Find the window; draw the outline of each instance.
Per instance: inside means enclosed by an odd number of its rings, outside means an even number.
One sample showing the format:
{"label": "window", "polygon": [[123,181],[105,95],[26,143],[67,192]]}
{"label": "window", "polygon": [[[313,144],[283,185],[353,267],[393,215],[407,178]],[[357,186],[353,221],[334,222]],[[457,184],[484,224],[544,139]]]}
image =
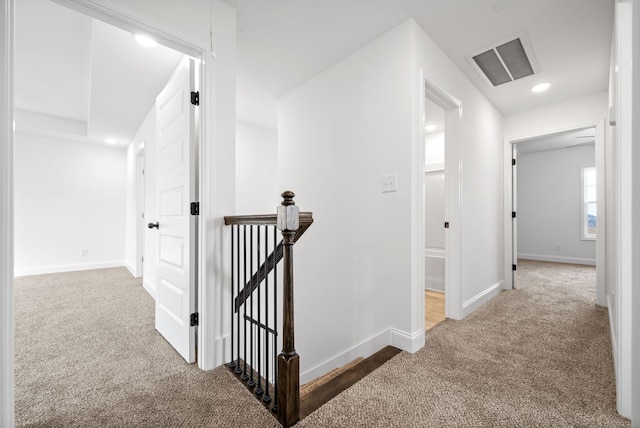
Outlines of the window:
{"label": "window", "polygon": [[587,240],[596,239],[597,225],[597,190],[596,167],[583,167],[582,170],[582,232],[582,239]]}

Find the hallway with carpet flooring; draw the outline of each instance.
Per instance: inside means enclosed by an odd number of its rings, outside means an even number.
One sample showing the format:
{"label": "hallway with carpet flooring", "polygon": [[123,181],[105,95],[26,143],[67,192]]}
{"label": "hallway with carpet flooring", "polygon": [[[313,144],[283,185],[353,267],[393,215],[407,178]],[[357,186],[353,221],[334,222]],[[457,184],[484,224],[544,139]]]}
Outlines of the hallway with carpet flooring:
{"label": "hallway with carpet flooring", "polygon": [[[414,354],[401,353],[297,424],[301,427],[572,427],[629,427],[629,421],[616,415],[615,392],[607,310],[595,305],[595,268],[584,266],[522,261],[518,268],[520,289],[501,293],[463,321],[445,320],[427,332],[425,347]],[[16,416],[18,427],[279,427],[276,419],[223,367],[207,372],[185,363],[154,329],[154,303],[137,279],[132,278],[124,268],[16,278]]]}

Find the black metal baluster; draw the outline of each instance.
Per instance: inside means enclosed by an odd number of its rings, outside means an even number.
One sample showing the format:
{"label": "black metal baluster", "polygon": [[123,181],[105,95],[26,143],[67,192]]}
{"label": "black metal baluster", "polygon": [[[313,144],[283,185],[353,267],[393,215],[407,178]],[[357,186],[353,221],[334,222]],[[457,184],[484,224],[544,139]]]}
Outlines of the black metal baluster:
{"label": "black metal baluster", "polygon": [[[251,388],[255,387],[256,384],[254,380],[254,357],[255,353],[254,346],[254,332],[255,328],[254,319],[254,292],[251,290],[250,299],[250,379],[247,385]],[[252,277],[254,272],[254,231],[255,225],[250,225],[250,236],[249,240],[250,244],[249,253],[249,269],[250,277]]]}
{"label": "black metal baluster", "polygon": [[[257,311],[257,347],[258,351],[257,358],[257,365],[258,383],[255,393],[259,398],[263,393],[262,384],[261,355],[263,351],[261,344],[261,336],[262,322],[261,313],[262,297],[261,288],[259,283],[257,291],[258,302]],[[257,251],[257,261],[256,265],[257,267],[261,266],[261,227],[257,225],[257,239],[256,243]],[[256,275],[260,274],[256,270]]]}
{"label": "black metal baluster", "polygon": [[[241,268],[240,247],[240,226],[236,224],[236,273],[237,295],[239,295],[240,291]],[[240,336],[241,338],[240,310],[235,308],[236,312],[236,344],[237,350],[236,354],[237,360],[235,370],[234,372],[238,375],[242,372],[240,361]]]}
{"label": "black metal baluster", "polygon": [[231,360],[227,367],[231,368],[235,368],[236,364],[234,358],[234,323],[233,314],[234,302],[235,288],[236,280],[234,272],[235,251],[234,238],[234,232],[237,227],[233,226],[231,228],[231,293],[231,311],[230,315],[231,321]]}
{"label": "black metal baluster", "polygon": [[247,373],[247,336],[246,303],[247,303],[246,298],[245,292],[246,288],[244,286],[246,284],[248,275],[247,272],[247,240],[246,225],[243,225],[243,242],[244,240],[243,251],[244,256],[243,260],[244,268],[243,270],[244,274],[242,284],[243,284],[243,296],[242,301],[244,302],[243,307],[244,334],[244,343],[243,358],[244,362],[243,373],[241,379],[246,382],[249,377]]}
{"label": "black metal baluster", "polygon": [[[278,333],[277,312],[278,289],[277,272],[277,264],[274,258],[274,267],[273,271],[274,275],[274,301],[273,299],[274,306],[273,321],[274,319],[273,329],[275,333],[273,335],[273,365],[274,393],[272,409],[273,413],[278,411],[278,402],[277,398],[278,384],[277,377],[278,379],[277,369],[277,337]],[[274,227],[274,255],[276,250],[277,245],[276,245],[278,237],[278,231],[277,227]]]}
{"label": "black metal baluster", "polygon": [[265,322],[264,337],[264,356],[265,378],[265,393],[262,399],[264,403],[268,403],[272,400],[269,394],[269,324],[269,282],[267,261],[269,256],[269,226],[265,225],[264,229],[265,241],[264,245],[265,253],[265,296],[264,300],[265,304],[265,314],[264,318]]}

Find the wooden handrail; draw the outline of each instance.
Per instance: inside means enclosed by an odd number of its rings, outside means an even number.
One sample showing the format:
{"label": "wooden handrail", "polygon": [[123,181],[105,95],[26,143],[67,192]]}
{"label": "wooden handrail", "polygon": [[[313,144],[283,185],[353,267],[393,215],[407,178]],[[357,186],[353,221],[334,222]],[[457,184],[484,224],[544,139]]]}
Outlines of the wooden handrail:
{"label": "wooden handrail", "polygon": [[[260,214],[258,215],[248,215],[226,216],[224,217],[225,225],[277,225],[277,214]],[[305,231],[313,222],[313,213],[309,212],[300,212],[299,214],[300,228],[304,228]],[[301,233],[297,236],[301,235]]]}

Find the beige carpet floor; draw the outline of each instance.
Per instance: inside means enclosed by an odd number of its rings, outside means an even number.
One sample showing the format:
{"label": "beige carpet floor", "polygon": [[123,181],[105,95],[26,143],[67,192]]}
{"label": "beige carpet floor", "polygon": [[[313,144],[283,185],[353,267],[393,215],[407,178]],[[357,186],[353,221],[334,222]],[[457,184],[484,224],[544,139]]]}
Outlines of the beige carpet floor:
{"label": "beige carpet floor", "polygon": [[16,297],[16,421],[18,427],[200,427],[278,427],[276,419],[223,367],[206,373],[185,362],[154,329],[154,301],[143,288],[140,280],[133,279],[126,269],[119,268],[17,278],[15,287]]}
{"label": "beige carpet floor", "polygon": [[[594,305],[595,270],[590,267],[522,261],[518,272],[521,289],[502,293],[463,321],[445,321],[427,333],[426,347],[414,354],[402,353],[299,423],[299,427],[629,427],[629,422],[615,414],[615,392],[606,309]],[[93,271],[17,278],[16,285],[16,419],[19,427],[276,427],[278,423],[224,367],[205,373],[185,363],[153,328],[153,302],[141,285],[123,269],[105,269]]]}
{"label": "beige carpet floor", "polygon": [[606,309],[595,306],[595,271],[594,267],[524,261],[518,263],[519,289],[502,293],[462,321],[446,320],[426,333],[426,346],[415,354],[401,353],[372,374],[325,405],[300,423],[299,427],[629,427],[629,421],[617,415],[615,405],[615,388]]}

